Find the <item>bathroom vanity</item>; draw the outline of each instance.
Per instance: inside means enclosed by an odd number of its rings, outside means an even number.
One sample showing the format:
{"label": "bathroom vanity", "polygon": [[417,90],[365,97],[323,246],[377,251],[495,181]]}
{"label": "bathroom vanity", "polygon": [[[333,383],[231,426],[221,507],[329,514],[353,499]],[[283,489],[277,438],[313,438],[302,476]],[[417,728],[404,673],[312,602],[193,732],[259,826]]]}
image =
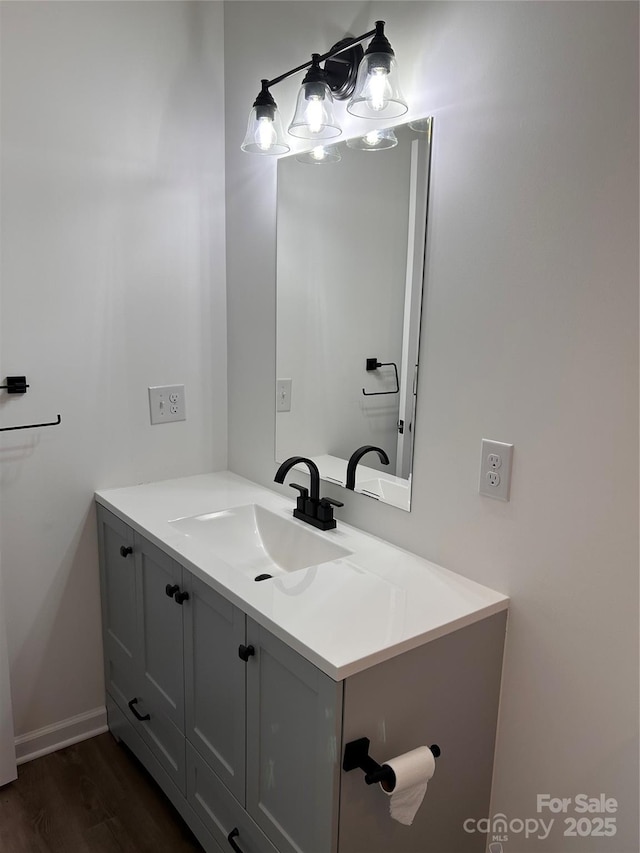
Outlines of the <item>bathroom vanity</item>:
{"label": "bathroom vanity", "polygon": [[[272,853],[481,853],[486,837],[464,832],[463,821],[488,815],[508,598],[340,522],[336,530],[321,533],[292,518],[290,500],[228,472],[97,492],[105,672],[109,728],[146,766],[208,852]],[[342,770],[345,745],[364,736],[370,740],[370,756],[380,763],[422,745],[439,744],[442,754],[411,827],[390,818],[388,796],[376,785],[367,785],[361,769]]]}

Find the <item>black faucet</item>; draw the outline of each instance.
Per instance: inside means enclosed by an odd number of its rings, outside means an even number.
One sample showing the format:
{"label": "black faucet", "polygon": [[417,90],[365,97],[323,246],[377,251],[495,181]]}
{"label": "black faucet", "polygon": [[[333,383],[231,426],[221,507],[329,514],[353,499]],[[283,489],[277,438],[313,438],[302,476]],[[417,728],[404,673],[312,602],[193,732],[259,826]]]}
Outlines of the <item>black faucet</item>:
{"label": "black faucet", "polygon": [[284,483],[284,479],[290,469],[302,462],[309,468],[309,486],[311,490],[311,495],[306,486],[300,486],[296,483],[290,483],[291,489],[297,489],[300,493],[296,502],[296,507],[293,512],[294,517],[314,526],[321,530],[333,530],[337,523],[333,515],[333,506],[345,506],[339,501],[320,497],[320,472],[315,462],[305,456],[289,456],[278,469],[274,478],[275,483]]}
{"label": "black faucet", "polygon": [[356,477],[356,466],[364,455],[373,451],[377,452],[381,463],[388,465],[389,459],[385,451],[381,448],[371,445],[365,445],[355,450],[348,461],[345,487],[350,490],[354,490]]}
{"label": "black faucet", "polygon": [[321,498],[319,494],[320,482],[320,475],[318,467],[313,460],[300,456],[293,456],[285,460],[279,467],[274,478],[275,482],[282,484],[288,471],[297,464],[303,463],[308,466],[310,475],[310,492],[306,487],[293,483],[289,486],[298,490],[299,494],[293,514],[296,518],[322,530],[328,530],[336,528],[336,521],[333,516],[333,507],[341,507],[344,503],[325,497]]}

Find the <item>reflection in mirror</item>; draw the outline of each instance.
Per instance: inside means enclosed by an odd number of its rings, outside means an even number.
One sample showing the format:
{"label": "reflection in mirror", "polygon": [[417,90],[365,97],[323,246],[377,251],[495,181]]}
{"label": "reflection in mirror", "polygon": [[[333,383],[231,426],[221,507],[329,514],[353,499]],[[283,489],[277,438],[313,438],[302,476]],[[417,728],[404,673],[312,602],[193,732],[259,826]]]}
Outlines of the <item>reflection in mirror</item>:
{"label": "reflection in mirror", "polygon": [[348,460],[357,449],[370,444],[385,451],[390,463],[384,466],[376,453],[366,453],[356,468],[355,491],[409,511],[410,501],[420,325],[422,301],[432,119],[393,127],[393,133],[375,131],[365,137],[331,146],[341,156],[328,163],[319,152],[309,158],[284,157],[278,161],[277,210],[277,356],[276,379],[276,460],[280,462],[292,455],[304,455],[316,461],[323,479],[345,486]]}

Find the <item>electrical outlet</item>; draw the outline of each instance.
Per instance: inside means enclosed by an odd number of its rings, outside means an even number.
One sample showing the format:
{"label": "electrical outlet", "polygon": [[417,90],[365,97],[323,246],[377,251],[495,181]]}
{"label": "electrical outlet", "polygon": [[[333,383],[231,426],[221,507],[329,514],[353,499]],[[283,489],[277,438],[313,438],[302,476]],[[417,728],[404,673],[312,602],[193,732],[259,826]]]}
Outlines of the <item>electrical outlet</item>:
{"label": "electrical outlet", "polygon": [[483,495],[509,502],[513,445],[489,440],[482,439],[479,493]]}
{"label": "electrical outlet", "polygon": [[291,379],[278,379],[276,382],[276,412],[287,412],[291,411],[291,403],[292,381]]}
{"label": "electrical outlet", "polygon": [[165,423],[186,420],[185,397],[184,385],[174,385],[170,386],[153,386],[148,388],[150,413],[150,420],[151,424]]}

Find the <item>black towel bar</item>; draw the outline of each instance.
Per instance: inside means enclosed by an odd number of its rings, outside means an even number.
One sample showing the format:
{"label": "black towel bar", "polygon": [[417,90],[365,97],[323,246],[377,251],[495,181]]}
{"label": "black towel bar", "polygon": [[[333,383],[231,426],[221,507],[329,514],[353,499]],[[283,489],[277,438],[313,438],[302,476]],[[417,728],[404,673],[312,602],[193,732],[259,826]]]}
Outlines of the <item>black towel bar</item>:
{"label": "black towel bar", "polygon": [[[26,380],[26,376],[6,376],[7,385],[0,385],[0,389],[6,390],[8,394],[24,394],[30,386]],[[21,425],[9,427],[0,427],[0,432],[49,427],[61,424],[61,417],[58,413],[56,421]]]}
{"label": "black towel bar", "polygon": [[59,425],[61,422],[61,417],[59,413],[57,416],[57,420],[50,422],[34,424],[21,425],[17,426],[7,427],[0,428],[0,432],[5,431],[9,431],[18,430],[39,428]]}
{"label": "black towel bar", "polygon": [[397,394],[400,391],[397,365],[393,362],[383,363],[379,362],[375,357],[366,359],[366,371],[374,371],[381,367],[392,366],[395,373],[395,380],[396,386],[394,390],[379,392],[368,392],[362,387],[362,394],[365,396],[377,396]]}

